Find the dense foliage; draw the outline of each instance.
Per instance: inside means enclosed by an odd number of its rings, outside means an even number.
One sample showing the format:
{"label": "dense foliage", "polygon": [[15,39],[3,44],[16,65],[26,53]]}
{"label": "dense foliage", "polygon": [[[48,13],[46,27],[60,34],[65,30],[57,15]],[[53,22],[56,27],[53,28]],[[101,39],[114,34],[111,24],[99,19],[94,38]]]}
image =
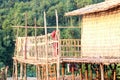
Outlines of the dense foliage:
{"label": "dense foliage", "polygon": [[[27,11],[28,25],[30,26],[34,26],[34,19],[36,16],[37,22],[37,26],[43,26],[44,24],[43,16],[43,12],[46,11],[47,17],[47,25],[50,26],[55,26],[55,9],[57,9],[59,18],[59,25],[62,26],[66,26],[73,25],[78,26],[78,18],[75,17],[74,16],[72,20],[70,17],[64,17],[64,13],[70,11],[83,7],[86,5],[87,5],[100,2],[104,0],[0,0],[0,62],[6,66],[7,64],[11,69],[12,65],[12,58],[14,51],[14,41],[15,37],[14,33],[16,34],[12,28],[12,26],[17,25],[25,25],[25,21],[24,16]],[[60,37],[65,38],[79,38],[80,36],[75,34],[79,33],[79,30],[77,29],[61,29],[61,34],[63,34],[65,35]],[[33,35],[34,33],[34,32],[31,28],[28,33],[29,35]],[[38,35],[40,34],[44,34],[44,31],[42,30],[38,30]],[[23,30],[21,30],[19,31],[21,36],[24,35]],[[71,19],[72,21],[72,22],[70,21]],[[72,36],[75,35],[77,36]],[[51,31],[50,29],[49,31]]]}

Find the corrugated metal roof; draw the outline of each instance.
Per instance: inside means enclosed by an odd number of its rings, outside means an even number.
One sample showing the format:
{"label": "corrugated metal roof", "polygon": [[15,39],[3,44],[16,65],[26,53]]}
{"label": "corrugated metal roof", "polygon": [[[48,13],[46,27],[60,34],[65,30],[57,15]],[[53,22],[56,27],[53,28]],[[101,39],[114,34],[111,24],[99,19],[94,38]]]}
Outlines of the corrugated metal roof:
{"label": "corrugated metal roof", "polygon": [[96,12],[105,11],[111,9],[115,7],[120,6],[120,0],[110,0],[96,4],[90,5],[83,8],[79,9],[69,12],[65,13],[65,16],[69,16],[82,15]]}

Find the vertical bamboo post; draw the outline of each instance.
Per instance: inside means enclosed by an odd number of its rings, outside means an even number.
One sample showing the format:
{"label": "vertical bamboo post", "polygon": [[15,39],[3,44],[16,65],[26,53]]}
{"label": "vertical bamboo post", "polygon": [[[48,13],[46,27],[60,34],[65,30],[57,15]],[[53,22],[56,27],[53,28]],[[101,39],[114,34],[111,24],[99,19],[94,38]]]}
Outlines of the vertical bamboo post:
{"label": "vertical bamboo post", "polygon": [[59,42],[60,38],[59,40],[60,36],[59,37],[60,32],[59,34],[58,30],[59,32],[58,27],[58,15],[57,10],[55,10],[56,18],[56,20],[57,32],[58,45],[57,50],[56,48],[57,54],[57,59],[58,57],[57,61],[58,59],[57,64],[57,79],[59,80],[60,74],[59,75],[60,71],[60,51],[59,53],[60,49],[60,46],[59,48],[60,44],[60,40]]}
{"label": "vertical bamboo post", "polygon": [[92,63],[90,66],[90,80],[92,80],[92,76],[93,78],[92,73]]}
{"label": "vertical bamboo post", "polygon": [[27,57],[27,27],[28,29],[27,24],[27,12],[25,15],[25,46],[24,59],[28,58]]}
{"label": "vertical bamboo post", "polygon": [[101,74],[101,80],[104,80],[104,65],[102,64],[100,64],[100,68]]}
{"label": "vertical bamboo post", "polygon": [[45,47],[46,51],[45,49],[46,53],[46,80],[48,80],[49,76],[48,78],[48,45],[47,32],[46,19],[46,13],[44,11],[44,22],[45,34],[45,40],[46,44]]}
{"label": "vertical bamboo post", "polygon": [[38,80],[40,80],[40,65],[38,65]]}
{"label": "vertical bamboo post", "polygon": [[37,36],[36,23],[36,17],[34,20],[35,27],[34,25],[35,31],[35,52],[36,56],[35,54],[36,60],[38,60],[38,56],[37,47]]}
{"label": "vertical bamboo post", "polygon": [[62,76],[63,80],[64,80],[65,70],[65,66],[63,62],[62,65]]}
{"label": "vertical bamboo post", "polygon": [[57,71],[56,67],[57,69],[56,65],[58,64],[54,64],[54,70],[55,76],[55,80],[59,80],[59,78],[57,78]]}
{"label": "vertical bamboo post", "polygon": [[23,80],[23,63],[20,63],[20,80]]}
{"label": "vertical bamboo post", "polygon": [[79,69],[80,73],[80,80],[82,80],[82,64],[78,65],[80,66],[80,71]]}
{"label": "vertical bamboo post", "polygon": [[108,80],[108,74],[107,65],[104,65],[104,69],[105,75],[105,80]]}
{"label": "vertical bamboo post", "polygon": [[99,68],[97,66],[96,71],[96,79],[99,80]]}
{"label": "vertical bamboo post", "polygon": [[74,64],[72,64],[72,80],[75,80],[74,69]]}
{"label": "vertical bamboo post", "polygon": [[116,64],[114,64],[113,76],[113,80],[116,80]]}
{"label": "vertical bamboo post", "polygon": [[18,68],[17,65],[18,63],[15,59],[15,80],[18,80]]}
{"label": "vertical bamboo post", "polygon": [[85,70],[85,80],[88,80],[88,64],[85,64],[86,69]]}
{"label": "vertical bamboo post", "polygon": [[27,80],[27,74],[26,67],[26,63],[24,63],[24,80]]}
{"label": "vertical bamboo post", "polygon": [[36,74],[37,80],[39,80],[38,75],[38,65],[34,65],[36,66]]}

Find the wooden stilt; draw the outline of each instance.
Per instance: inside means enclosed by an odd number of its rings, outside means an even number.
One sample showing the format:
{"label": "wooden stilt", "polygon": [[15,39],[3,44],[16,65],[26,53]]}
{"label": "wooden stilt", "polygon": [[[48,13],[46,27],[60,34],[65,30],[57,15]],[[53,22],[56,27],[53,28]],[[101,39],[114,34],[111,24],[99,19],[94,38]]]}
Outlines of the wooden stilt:
{"label": "wooden stilt", "polygon": [[44,66],[42,66],[42,69],[41,74],[42,72],[41,76],[42,74],[42,80],[44,80]]}
{"label": "wooden stilt", "polygon": [[62,63],[62,76],[63,80],[64,80],[65,68],[64,63]]}
{"label": "wooden stilt", "polygon": [[113,76],[113,80],[116,80],[116,64],[114,64]]}
{"label": "wooden stilt", "polygon": [[85,70],[85,80],[88,80],[88,64],[85,64],[86,69]]}
{"label": "wooden stilt", "polygon": [[38,64],[38,80],[40,80],[40,66]]}
{"label": "wooden stilt", "polygon": [[23,80],[23,63],[20,63],[20,80]]}
{"label": "wooden stilt", "polygon": [[38,65],[36,65],[36,74],[37,80],[39,80],[38,75]]}
{"label": "wooden stilt", "polygon": [[78,65],[80,66],[80,71],[79,69],[80,73],[80,80],[82,80],[82,64]]}
{"label": "wooden stilt", "polygon": [[56,64],[54,64],[54,68],[55,80],[57,80],[57,75]]}
{"label": "wooden stilt", "polygon": [[74,73],[74,64],[72,64],[72,80],[75,80]]}
{"label": "wooden stilt", "polygon": [[18,67],[17,66],[18,62],[16,60],[15,63],[15,80],[18,80]]}
{"label": "wooden stilt", "polygon": [[96,79],[99,80],[99,68],[96,68]]}
{"label": "wooden stilt", "polygon": [[108,80],[108,74],[107,65],[104,66],[105,70],[104,68],[105,76],[105,80]]}
{"label": "wooden stilt", "polygon": [[26,64],[24,64],[24,80],[27,80],[26,68]]}
{"label": "wooden stilt", "polygon": [[15,80],[15,61],[13,61],[13,71],[12,76],[13,80]]}
{"label": "wooden stilt", "polygon": [[93,78],[92,73],[92,67],[91,69],[92,63],[90,66],[90,80],[92,80],[92,76]]}
{"label": "wooden stilt", "polygon": [[104,80],[104,65],[102,64],[100,64],[100,68],[101,74],[101,80]]}

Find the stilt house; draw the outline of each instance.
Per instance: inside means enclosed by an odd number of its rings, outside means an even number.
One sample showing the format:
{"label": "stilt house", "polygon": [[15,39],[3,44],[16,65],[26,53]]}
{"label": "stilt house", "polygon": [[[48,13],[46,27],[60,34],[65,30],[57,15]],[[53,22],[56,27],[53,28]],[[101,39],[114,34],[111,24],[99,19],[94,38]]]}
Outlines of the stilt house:
{"label": "stilt house", "polygon": [[82,34],[81,41],[81,56],[84,57],[90,57],[95,58],[93,57],[100,58],[116,58],[120,57],[120,0],[105,0],[107,1],[96,4],[88,6],[85,7],[80,9],[69,12],[64,15],[69,16],[82,16],[82,31],[81,36]]}

